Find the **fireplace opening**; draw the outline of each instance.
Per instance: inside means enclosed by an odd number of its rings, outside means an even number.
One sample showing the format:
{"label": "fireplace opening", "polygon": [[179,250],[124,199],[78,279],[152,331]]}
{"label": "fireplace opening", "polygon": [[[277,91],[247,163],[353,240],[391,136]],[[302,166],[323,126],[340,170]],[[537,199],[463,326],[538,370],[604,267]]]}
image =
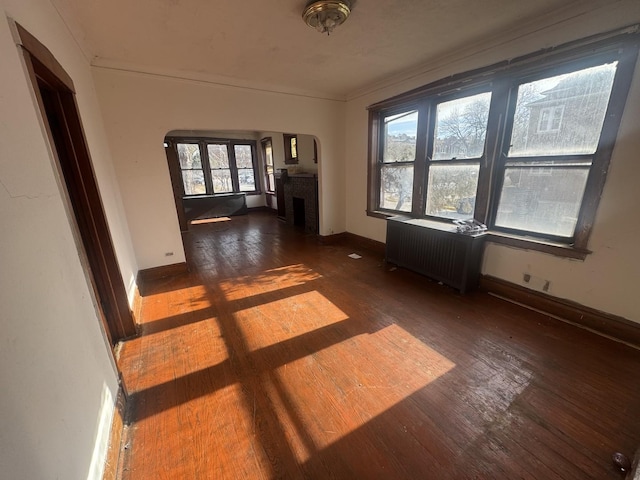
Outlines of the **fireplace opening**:
{"label": "fireplace opening", "polygon": [[294,226],[300,226],[305,227],[305,199],[297,197],[293,197],[293,208]]}

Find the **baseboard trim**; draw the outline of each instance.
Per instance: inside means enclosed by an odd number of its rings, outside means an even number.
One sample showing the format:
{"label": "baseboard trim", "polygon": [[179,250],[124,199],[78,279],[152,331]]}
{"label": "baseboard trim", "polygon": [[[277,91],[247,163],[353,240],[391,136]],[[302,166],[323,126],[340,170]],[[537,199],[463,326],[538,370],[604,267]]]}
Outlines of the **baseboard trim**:
{"label": "baseboard trim", "polygon": [[355,234],[350,232],[346,232],[347,243],[356,247],[359,248],[365,249],[369,251],[382,257],[386,256],[386,244],[372,239]]}
{"label": "baseboard trim", "polygon": [[324,245],[331,245],[335,244],[342,243],[346,240],[347,236],[347,232],[336,233],[338,234],[324,235],[320,235],[318,238],[320,243]]}
{"label": "baseboard trim", "polygon": [[268,206],[259,206],[255,207],[248,207],[247,209],[249,213],[256,212],[263,212],[275,214],[277,213],[277,210]]}
{"label": "baseboard trim", "polygon": [[320,243],[327,245],[338,244],[346,244],[353,248],[358,249],[366,250],[376,255],[385,256],[386,244],[378,241],[349,232],[341,232],[341,233],[324,236],[320,236],[319,239]]}
{"label": "baseboard trim", "polygon": [[122,443],[124,428],[124,422],[126,406],[126,397],[123,389],[121,386],[118,391],[111,428],[109,443],[103,476],[103,480],[116,480],[119,476],[120,469],[119,467],[121,460]]}
{"label": "baseboard trim", "polygon": [[558,318],[594,332],[634,346],[640,349],[640,324],[627,319],[594,309],[569,300],[561,299],[539,292],[531,290],[521,286],[492,276],[482,275],[480,281],[480,289],[551,315]]}
{"label": "baseboard trim", "polygon": [[141,283],[168,277],[170,277],[188,273],[188,268],[186,262],[185,262],[162,266],[139,270],[137,276],[137,283],[139,287]]}

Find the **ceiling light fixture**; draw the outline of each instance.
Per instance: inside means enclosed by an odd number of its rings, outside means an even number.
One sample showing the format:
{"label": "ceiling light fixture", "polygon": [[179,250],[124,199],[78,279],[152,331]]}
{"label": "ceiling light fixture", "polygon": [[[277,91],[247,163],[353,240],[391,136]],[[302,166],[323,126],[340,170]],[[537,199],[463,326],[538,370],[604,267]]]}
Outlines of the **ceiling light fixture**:
{"label": "ceiling light fixture", "polygon": [[319,0],[319,1],[310,1],[302,13],[302,17],[306,24],[316,29],[318,32],[330,34],[335,27],[343,23],[348,17],[351,11],[351,7],[350,2],[346,0],[336,1]]}

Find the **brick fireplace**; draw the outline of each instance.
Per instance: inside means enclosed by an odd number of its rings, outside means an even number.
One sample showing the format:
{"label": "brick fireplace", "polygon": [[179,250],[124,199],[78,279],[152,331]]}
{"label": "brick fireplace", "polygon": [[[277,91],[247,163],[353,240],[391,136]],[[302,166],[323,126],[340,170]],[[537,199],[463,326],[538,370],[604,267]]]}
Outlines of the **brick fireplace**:
{"label": "brick fireplace", "polygon": [[303,227],[306,233],[318,234],[319,230],[318,193],[318,188],[317,175],[313,174],[293,174],[287,176],[284,182],[284,194],[286,223],[290,225]]}

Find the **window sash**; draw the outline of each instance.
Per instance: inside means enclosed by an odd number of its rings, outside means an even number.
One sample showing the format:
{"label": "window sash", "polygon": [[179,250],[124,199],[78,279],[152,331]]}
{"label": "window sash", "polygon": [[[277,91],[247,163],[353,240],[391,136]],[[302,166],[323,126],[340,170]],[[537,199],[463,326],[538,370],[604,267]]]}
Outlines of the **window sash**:
{"label": "window sash", "polygon": [[[259,194],[260,190],[256,175],[256,164],[257,160],[255,148],[255,141],[245,140],[199,138],[167,138],[177,150],[179,144],[195,145],[199,147],[201,168],[182,168],[178,155],[178,166],[181,173],[183,193],[184,197],[203,195],[212,195],[234,193]],[[191,192],[186,188],[184,172],[193,172],[202,172],[204,187],[204,191]],[[224,146],[229,167],[214,167],[210,155],[209,146]],[[251,167],[238,168],[236,159],[235,150],[237,146],[241,147],[246,146],[250,148],[251,162]],[[240,184],[240,176],[254,180],[248,183],[252,188],[246,188],[247,182]]]}
{"label": "window sash", "polygon": [[265,167],[265,184],[267,193],[275,193],[275,172],[273,154],[273,145],[271,137],[261,140],[261,144],[263,155]]}
{"label": "window sash", "polygon": [[[397,165],[414,164],[414,187],[410,215],[428,218],[426,210],[430,171],[436,165],[461,165],[475,163],[479,168],[475,218],[489,225],[491,231],[500,231],[526,237],[530,236],[570,246],[578,251],[585,251],[596,210],[606,177],[607,166],[610,159],[637,59],[640,34],[637,30],[627,29],[621,33],[604,35],[600,40],[592,38],[556,48],[539,55],[530,55],[505,63],[448,78],[369,107],[370,130],[369,149],[368,214],[381,217],[399,213],[408,214],[406,206],[399,210],[392,208],[381,197],[381,176],[390,163],[382,163],[384,144],[384,118],[414,108],[419,111],[416,161]],[[509,156],[509,141],[512,132],[518,87],[523,84],[612,62],[618,62],[599,140],[594,153],[574,155]],[[569,170],[588,171],[573,231],[570,236],[565,232],[559,235],[505,227],[499,219],[496,223],[505,173],[516,168],[526,168],[552,175]],[[490,111],[483,155],[476,159],[433,159],[433,122],[435,108],[447,98],[455,98],[447,92],[462,96],[472,95],[475,91],[492,91]],[[568,111],[557,108],[542,130],[550,132],[561,128]],[[540,129],[540,120],[534,128]]]}

